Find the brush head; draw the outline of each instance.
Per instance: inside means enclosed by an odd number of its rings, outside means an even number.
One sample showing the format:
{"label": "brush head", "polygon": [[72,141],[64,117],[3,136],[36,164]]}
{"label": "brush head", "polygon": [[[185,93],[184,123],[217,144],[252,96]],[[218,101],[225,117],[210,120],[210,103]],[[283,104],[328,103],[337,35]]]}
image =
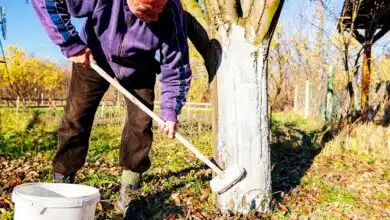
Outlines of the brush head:
{"label": "brush head", "polygon": [[246,173],[244,168],[240,166],[236,165],[233,165],[228,168],[221,174],[217,176],[210,181],[210,185],[212,190],[220,194],[223,193],[229,189],[237,183],[243,179]]}

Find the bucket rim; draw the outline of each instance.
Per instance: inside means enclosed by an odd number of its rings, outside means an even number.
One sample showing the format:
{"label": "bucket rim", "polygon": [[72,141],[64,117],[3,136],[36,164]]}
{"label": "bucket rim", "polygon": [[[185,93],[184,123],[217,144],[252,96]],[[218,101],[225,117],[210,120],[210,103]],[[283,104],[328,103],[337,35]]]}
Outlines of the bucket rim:
{"label": "bucket rim", "polygon": [[[35,206],[51,208],[66,208],[79,207],[96,203],[100,201],[100,193],[97,188],[81,184],[54,183],[35,182],[33,183],[27,183],[16,186],[13,190],[12,195],[12,200],[17,206],[17,203],[22,203],[27,204],[31,206]],[[81,186],[85,188],[88,188],[95,192],[90,195],[83,196],[69,197],[51,197],[43,196],[27,195],[19,192],[19,189],[27,187],[34,185],[55,185],[70,185],[75,186],[73,185]]]}

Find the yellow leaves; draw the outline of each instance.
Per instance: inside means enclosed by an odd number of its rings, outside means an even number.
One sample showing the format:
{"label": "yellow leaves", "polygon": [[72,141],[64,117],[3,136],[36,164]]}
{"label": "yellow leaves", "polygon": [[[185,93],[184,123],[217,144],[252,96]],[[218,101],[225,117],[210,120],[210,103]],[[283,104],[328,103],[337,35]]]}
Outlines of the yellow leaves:
{"label": "yellow leaves", "polygon": [[210,191],[208,189],[202,188],[199,190],[201,191],[201,195],[199,199],[201,202],[207,201],[207,199],[208,199],[210,195]]}
{"label": "yellow leaves", "polygon": [[372,60],[374,61],[372,67],[372,75],[371,75],[373,83],[374,82],[382,82],[389,81],[390,79],[390,56],[389,58],[385,57],[381,59],[377,59],[377,58],[373,56]]}
{"label": "yellow leaves", "polygon": [[101,211],[103,211],[103,207],[101,203],[102,202],[98,202],[96,205],[96,210]]}
{"label": "yellow leaves", "polygon": [[173,193],[171,196],[171,198],[175,203],[176,204],[181,204],[181,199],[179,193]]}
{"label": "yellow leaves", "polygon": [[28,56],[24,51],[14,46],[11,46],[6,49],[7,52],[8,72],[3,64],[0,67],[0,72],[2,76],[2,80],[0,82],[0,86],[4,87],[8,87],[12,94],[7,94],[11,97],[15,97],[16,95],[25,97],[29,95],[34,91],[37,91],[47,93],[59,88],[64,80],[66,76],[64,72],[57,67],[56,64],[41,60],[37,58]]}
{"label": "yellow leaves", "polygon": [[331,39],[334,43],[336,45],[342,46],[346,43],[349,43],[351,48],[356,48],[361,46],[359,42],[348,33],[346,32],[341,33],[335,32],[331,37]]}

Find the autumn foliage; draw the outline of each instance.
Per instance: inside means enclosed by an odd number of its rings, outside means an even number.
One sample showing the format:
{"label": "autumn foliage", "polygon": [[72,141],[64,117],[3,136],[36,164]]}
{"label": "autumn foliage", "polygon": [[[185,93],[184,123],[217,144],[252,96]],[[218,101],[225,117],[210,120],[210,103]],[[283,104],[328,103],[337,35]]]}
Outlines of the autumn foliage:
{"label": "autumn foliage", "polygon": [[67,83],[68,74],[53,62],[45,61],[30,56],[23,50],[17,47],[11,46],[6,49],[7,57],[6,55],[7,65],[0,65],[0,97],[3,98],[16,99],[18,96],[22,102],[29,99],[39,99],[43,93],[46,98],[56,98],[63,97],[65,88]]}

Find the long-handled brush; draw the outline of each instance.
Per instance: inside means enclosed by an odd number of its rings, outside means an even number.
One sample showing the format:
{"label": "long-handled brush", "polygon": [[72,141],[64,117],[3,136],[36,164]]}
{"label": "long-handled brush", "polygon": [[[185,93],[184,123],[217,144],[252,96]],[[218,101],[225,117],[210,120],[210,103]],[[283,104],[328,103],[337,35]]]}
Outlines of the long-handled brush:
{"label": "long-handled brush", "polygon": [[[195,147],[186,139],[178,133],[176,133],[175,138],[188,148],[191,152],[195,154],[198,159],[199,159],[209,166],[217,175],[216,177],[211,180],[210,185],[212,190],[220,194],[226,191],[233,186],[238,182],[244,177],[246,173],[244,168],[237,165],[232,166],[223,171],[212,162],[205,156]],[[104,78],[127,98],[131,101],[147,114],[153,119],[160,125],[164,125],[165,123],[159,116],[147,107],[109,75],[95,63],[91,62],[91,67],[100,75]]]}

